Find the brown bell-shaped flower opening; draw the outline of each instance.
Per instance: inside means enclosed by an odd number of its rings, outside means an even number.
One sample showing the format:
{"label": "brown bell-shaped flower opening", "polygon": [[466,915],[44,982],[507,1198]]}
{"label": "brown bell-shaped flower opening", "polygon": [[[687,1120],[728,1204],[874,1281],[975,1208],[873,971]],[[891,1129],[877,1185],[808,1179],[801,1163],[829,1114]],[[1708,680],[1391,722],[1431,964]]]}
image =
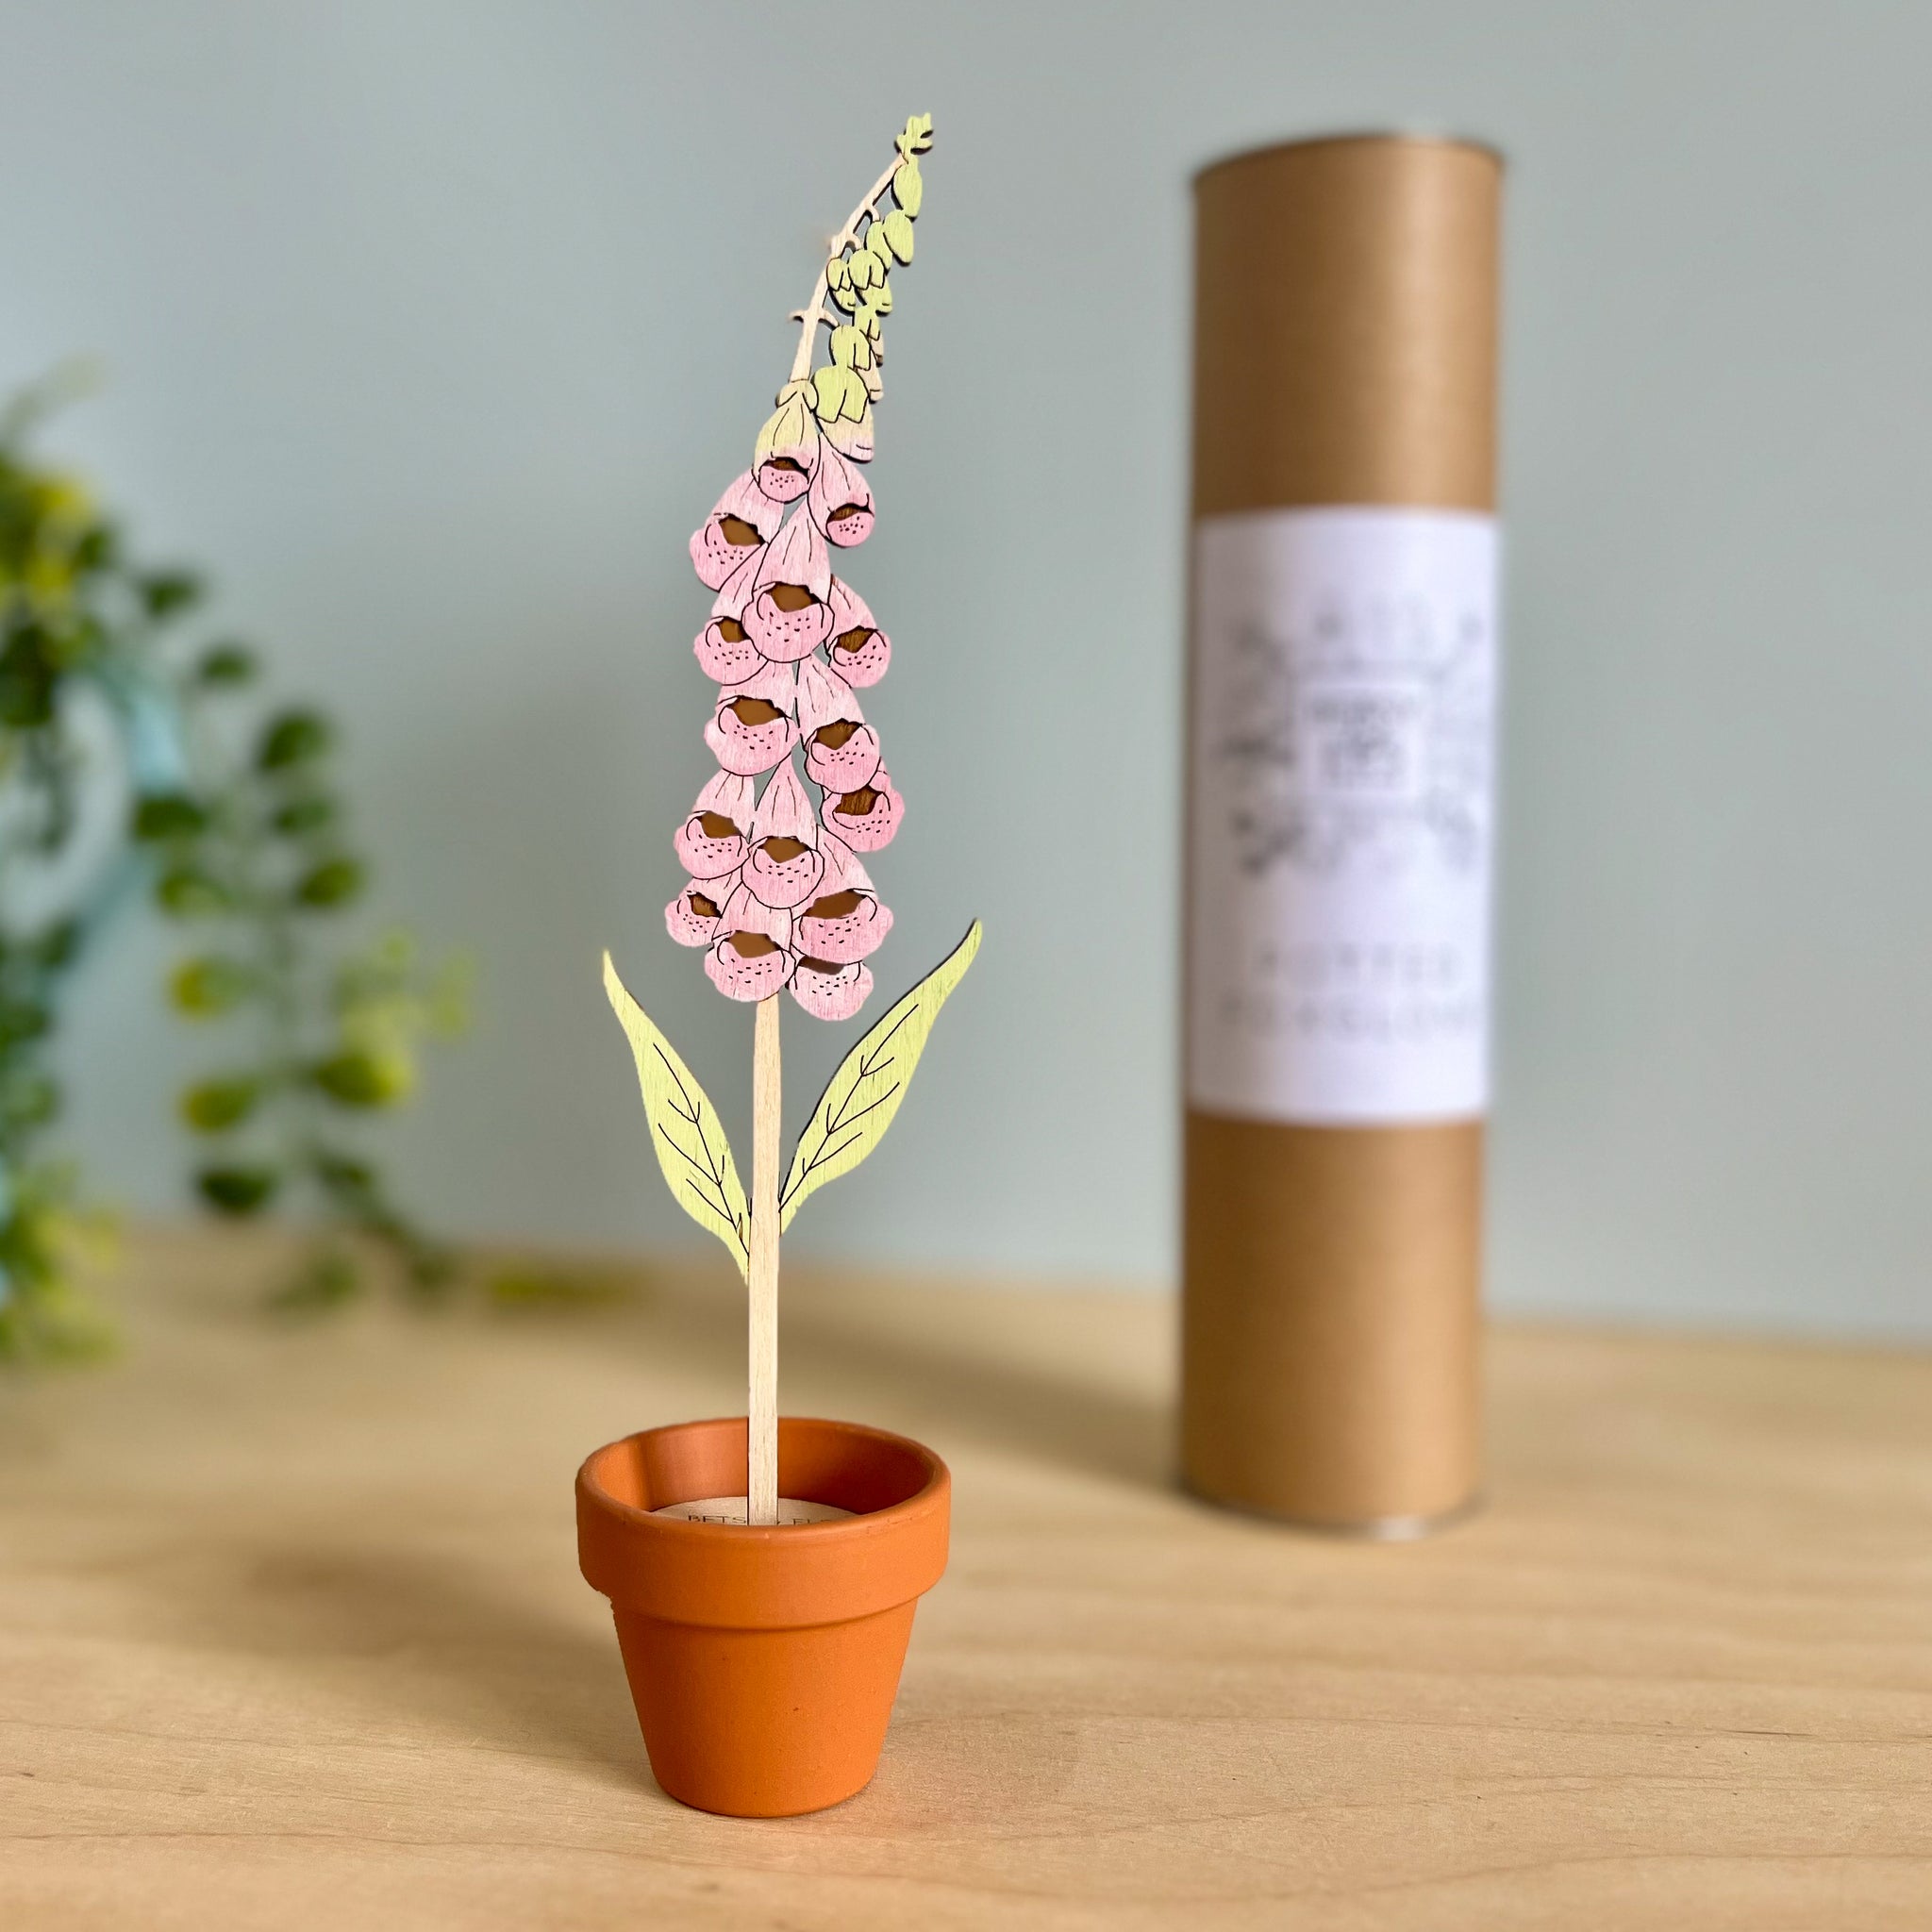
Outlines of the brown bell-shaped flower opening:
{"label": "brown bell-shaped flower opening", "polygon": [[753,643],[766,659],[790,664],[808,657],[829,635],[832,617],[826,601],[832,585],[825,541],[808,514],[795,513],[765,552],[741,616]]}
{"label": "brown bell-shaped flower opening", "polygon": [[727,772],[717,773],[698,795],[691,811],[674,836],[674,846],[680,863],[695,880],[717,880],[737,873],[745,860],[747,846],[745,833],[756,809],[755,788],[751,778]]}
{"label": "brown bell-shaped flower opening", "polygon": [[893,786],[886,770],[881,764],[869,783],[846,793],[828,795],[824,824],[857,852],[870,852],[883,848],[895,835],[904,813],[904,800]]}
{"label": "brown bell-shaped flower opening", "polygon": [[737,477],[690,541],[692,563],[701,580],[710,589],[719,591],[744,562],[777,533],[782,511],[758,487],[750,472]]}
{"label": "brown bell-shaped flower opening", "polygon": [[741,687],[722,693],[705,733],[705,741],[726,772],[750,776],[771,770],[787,758],[798,740],[792,713],[795,704],[795,678],[789,666],[769,665],[756,677]]}
{"label": "brown bell-shaped flower opening", "polygon": [[728,900],[730,881],[691,881],[668,904],[665,913],[667,931],[675,942],[691,947],[708,947],[716,941],[724,906],[714,894],[722,892]]}
{"label": "brown bell-shaped flower opening", "polygon": [[721,918],[719,936],[707,956],[706,970],[715,986],[728,997],[751,1002],[770,996],[784,985],[793,970],[794,956],[790,946],[791,921],[789,912],[775,912],[760,905],[742,886],[733,894]]}
{"label": "brown bell-shaped flower opening", "polygon": [[743,625],[735,616],[716,616],[697,637],[692,650],[704,674],[721,685],[731,686],[741,684],[756,676],[764,663]]}
{"label": "brown bell-shaped flower opening", "polygon": [[838,720],[820,727],[806,740],[808,775],[829,791],[853,791],[868,784],[879,768],[880,747],[876,732],[869,725],[851,720]]}
{"label": "brown bell-shaped flower opening", "polygon": [[817,896],[800,908],[794,928],[797,944],[803,952],[841,965],[865,958],[874,952],[892,927],[892,915],[871,890],[846,885]]}
{"label": "brown bell-shaped flower opening", "polygon": [[810,475],[805,463],[791,457],[774,457],[759,466],[756,475],[761,491],[776,503],[790,503],[809,490]]}
{"label": "brown bell-shaped flower opening", "polygon": [[890,664],[891,643],[886,635],[874,627],[858,625],[835,634],[831,641],[830,660],[833,668],[850,684],[860,689],[875,683],[884,675]]}

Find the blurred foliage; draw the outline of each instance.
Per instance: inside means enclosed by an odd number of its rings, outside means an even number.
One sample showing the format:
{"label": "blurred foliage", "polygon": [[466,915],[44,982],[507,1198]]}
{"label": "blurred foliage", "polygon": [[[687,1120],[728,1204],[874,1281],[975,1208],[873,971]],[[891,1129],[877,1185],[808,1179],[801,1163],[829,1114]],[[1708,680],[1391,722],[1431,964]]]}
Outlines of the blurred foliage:
{"label": "blurred foliage", "polygon": [[[180,1094],[179,1116],[200,1147],[193,1186],[208,1210],[232,1219],[288,1213],[317,1228],[311,1250],[275,1298],[284,1307],[323,1308],[349,1300],[363,1284],[358,1257],[373,1245],[391,1254],[413,1292],[431,1296],[451,1279],[452,1257],[407,1214],[361,1141],[360,1126],[416,1092],[422,1041],[462,1030],[467,984],[460,961],[425,963],[406,932],[354,945],[338,936],[341,917],[363,899],[369,867],[353,841],[335,763],[336,730],[320,711],[266,702],[258,653],[243,641],[195,635],[205,587],[194,572],[142,561],[78,481],[29,454],[30,432],[62,391],[58,380],[23,395],[0,418],[0,1360],[54,1359],[97,1353],[108,1332],[75,1292],[68,1270],[75,1238],[88,1230],[75,1166],[49,1150],[63,1097],[46,1056],[63,987],[129,886],[145,890],[186,943],[167,988],[175,1010],[222,1041],[219,1064]],[[130,822],[52,915],[16,914],[20,878],[73,860],[89,800],[118,781],[131,789]],[[112,718],[125,774],[107,774],[79,721],[90,699]]]}

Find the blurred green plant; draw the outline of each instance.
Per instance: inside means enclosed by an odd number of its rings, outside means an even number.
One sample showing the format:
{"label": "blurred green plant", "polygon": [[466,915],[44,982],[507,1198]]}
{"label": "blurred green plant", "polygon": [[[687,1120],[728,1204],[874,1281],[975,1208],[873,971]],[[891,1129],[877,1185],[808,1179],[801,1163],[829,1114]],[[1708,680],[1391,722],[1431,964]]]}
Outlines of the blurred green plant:
{"label": "blurred green plant", "polygon": [[[47,1057],[62,991],[120,905],[142,888],[192,943],[168,981],[174,1008],[224,1039],[222,1065],[181,1093],[179,1114],[205,1147],[193,1175],[200,1201],[220,1216],[299,1215],[316,1229],[299,1270],[274,1296],[281,1306],[321,1307],[349,1299],[363,1282],[358,1253],[371,1243],[391,1254],[412,1292],[430,1296],[451,1279],[452,1256],[405,1211],[357,1131],[366,1119],[408,1101],[419,1084],[421,1042],[459,1033],[466,1022],[466,975],[460,960],[425,963],[406,932],[351,946],[338,937],[338,917],[363,898],[367,876],[334,768],[335,728],[320,711],[264,705],[257,652],[239,641],[192,636],[205,589],[193,572],[136,560],[118,527],[72,476],[33,458],[28,436],[71,386],[58,378],[25,393],[0,415],[0,1360],[50,1359],[97,1353],[108,1331],[77,1293],[67,1272],[74,1236],[87,1227],[76,1167],[49,1150],[62,1095]],[[129,798],[127,822],[88,841],[89,803],[118,784]],[[102,739],[114,748],[121,771],[103,770]]]}

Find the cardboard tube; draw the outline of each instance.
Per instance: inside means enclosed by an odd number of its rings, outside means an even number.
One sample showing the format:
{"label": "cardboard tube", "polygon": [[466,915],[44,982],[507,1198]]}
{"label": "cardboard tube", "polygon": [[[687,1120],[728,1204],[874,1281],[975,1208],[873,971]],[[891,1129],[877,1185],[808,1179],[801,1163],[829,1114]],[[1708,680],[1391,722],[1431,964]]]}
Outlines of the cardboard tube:
{"label": "cardboard tube", "polygon": [[[1189,1105],[1185,1121],[1183,1474],[1190,1488],[1210,1500],[1316,1525],[1385,1536],[1416,1532],[1468,1507],[1478,1483],[1477,1360],[1483,1130],[1479,1104],[1445,1118],[1310,1120],[1264,1101],[1234,1109],[1201,1100],[1198,953],[1190,958]],[[1350,507],[1481,513],[1461,520],[1480,535],[1495,507],[1495,410],[1500,159],[1487,148],[1451,141],[1376,136],[1297,142],[1225,159],[1198,176],[1193,470],[1195,612],[1191,659],[1189,932],[1198,931],[1201,901],[1202,533],[1242,513]]]}

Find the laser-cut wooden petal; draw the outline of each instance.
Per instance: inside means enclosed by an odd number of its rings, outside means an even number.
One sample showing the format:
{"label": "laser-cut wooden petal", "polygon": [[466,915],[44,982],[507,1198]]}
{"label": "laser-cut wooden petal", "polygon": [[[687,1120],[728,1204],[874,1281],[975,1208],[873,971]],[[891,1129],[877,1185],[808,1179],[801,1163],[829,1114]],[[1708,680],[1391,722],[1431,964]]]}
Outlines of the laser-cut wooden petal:
{"label": "laser-cut wooden petal", "polygon": [[867,605],[848,584],[834,576],[827,601],[831,611],[828,639],[828,656],[832,669],[850,686],[863,688],[877,683],[890,665],[891,641],[879,628]]}
{"label": "laser-cut wooden petal", "polygon": [[783,510],[758,489],[750,472],[736,478],[691,538],[689,551],[698,576],[708,588],[719,590],[750,556],[775,536]]}

